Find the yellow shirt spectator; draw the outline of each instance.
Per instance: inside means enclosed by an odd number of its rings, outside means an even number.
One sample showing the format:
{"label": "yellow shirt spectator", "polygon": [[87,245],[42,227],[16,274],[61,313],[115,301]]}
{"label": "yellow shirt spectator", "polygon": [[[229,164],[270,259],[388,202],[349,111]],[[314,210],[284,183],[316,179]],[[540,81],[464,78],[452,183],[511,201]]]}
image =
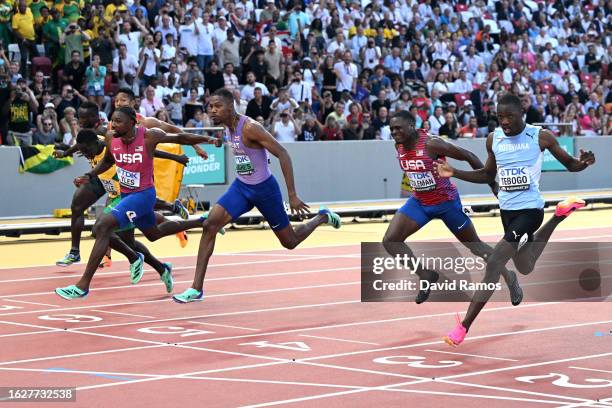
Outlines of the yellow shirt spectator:
{"label": "yellow shirt spectator", "polygon": [[[36,38],[34,27],[34,18],[30,9],[24,7],[26,10],[21,10],[13,15],[12,22],[12,26],[13,30],[27,40],[34,41]],[[25,6],[25,2],[22,4]]]}

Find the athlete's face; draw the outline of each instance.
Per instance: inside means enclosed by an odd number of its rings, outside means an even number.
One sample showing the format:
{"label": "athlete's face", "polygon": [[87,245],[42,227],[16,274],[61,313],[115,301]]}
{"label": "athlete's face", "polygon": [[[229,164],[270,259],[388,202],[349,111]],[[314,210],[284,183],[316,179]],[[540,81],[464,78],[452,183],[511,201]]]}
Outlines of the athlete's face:
{"label": "athlete's face", "polygon": [[120,107],[132,107],[133,102],[126,93],[120,93],[116,95],[115,100],[115,109],[116,109]]}
{"label": "athlete's face", "polygon": [[233,112],[233,106],[231,105],[222,98],[218,96],[212,96],[209,104],[210,116],[211,119],[215,125],[224,124],[229,125]]}
{"label": "athlete's face", "polygon": [[497,115],[500,126],[506,136],[514,136],[519,134],[523,130],[524,126],[522,115],[521,106],[511,106],[500,104],[497,108]]}
{"label": "athlete's face", "polygon": [[415,138],[417,134],[416,130],[413,126],[409,125],[406,121],[398,117],[393,117],[390,122],[390,126],[391,134],[397,145],[398,144],[409,145]]}
{"label": "athlete's face", "polygon": [[79,109],[78,112],[78,116],[79,124],[81,128],[95,128],[98,123],[98,118],[87,110],[83,109]]}
{"label": "athlete's face", "polygon": [[112,117],[112,128],[116,134],[114,137],[121,137],[126,136],[131,129],[132,129],[134,124],[132,119],[124,113],[119,111],[115,111]]}
{"label": "athlete's face", "polygon": [[81,154],[88,159],[93,159],[98,153],[98,144],[95,142],[91,143],[78,143],[76,146],[78,150]]}

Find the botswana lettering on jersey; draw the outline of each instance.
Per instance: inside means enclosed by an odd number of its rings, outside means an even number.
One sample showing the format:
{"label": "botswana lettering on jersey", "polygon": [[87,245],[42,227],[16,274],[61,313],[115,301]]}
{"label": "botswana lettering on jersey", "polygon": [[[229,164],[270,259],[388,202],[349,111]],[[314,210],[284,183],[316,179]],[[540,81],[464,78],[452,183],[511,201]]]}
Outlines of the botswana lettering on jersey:
{"label": "botswana lettering on jersey", "polygon": [[401,168],[405,171],[413,170],[426,170],[425,164],[424,164],[423,160],[410,160],[400,159],[400,164]]}
{"label": "botswana lettering on jersey", "polygon": [[114,158],[117,163],[123,163],[127,164],[136,163],[143,163],[143,160],[142,153],[120,153],[122,154],[113,153]]}

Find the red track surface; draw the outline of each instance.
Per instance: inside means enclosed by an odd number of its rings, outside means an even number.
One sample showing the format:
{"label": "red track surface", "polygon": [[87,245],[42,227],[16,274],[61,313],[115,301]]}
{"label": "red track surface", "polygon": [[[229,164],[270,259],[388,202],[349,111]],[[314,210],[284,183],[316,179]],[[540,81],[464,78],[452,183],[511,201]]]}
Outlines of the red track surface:
{"label": "red track surface", "polygon": [[[465,303],[378,303],[359,303],[359,246],[334,247],[213,256],[206,283],[206,301],[183,306],[171,302],[155,272],[148,270],[140,284],[131,286],[125,262],[97,273],[89,298],[67,302],[54,295],[53,288],[75,282],[83,266],[66,269],[43,267],[0,270],[0,386],[77,386],[77,402],[53,405],[84,407],[263,406],[280,405],[340,407],[350,406],[473,407],[483,403],[493,407],[612,407],[612,336],[598,336],[594,333],[612,331],[612,308],[609,303],[525,303],[516,308],[506,303],[491,303],[476,321],[464,345],[450,349],[440,338],[454,326],[454,312],[465,312]],[[174,258],[176,291],[182,291],[192,280],[194,257]],[[555,240],[586,239],[612,241],[612,228],[555,233]],[[23,403],[19,407],[41,405]]]}

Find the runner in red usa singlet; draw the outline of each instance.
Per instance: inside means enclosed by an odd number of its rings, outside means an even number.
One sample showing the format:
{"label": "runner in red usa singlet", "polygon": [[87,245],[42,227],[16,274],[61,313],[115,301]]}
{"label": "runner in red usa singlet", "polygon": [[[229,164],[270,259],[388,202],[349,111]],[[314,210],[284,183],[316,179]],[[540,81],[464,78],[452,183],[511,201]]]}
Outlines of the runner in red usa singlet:
{"label": "runner in red usa singlet", "polygon": [[[447,157],[468,162],[473,169],[483,168],[482,162],[471,152],[437,137],[432,137],[422,130],[415,129],[415,119],[408,111],[399,111],[392,118],[390,124],[392,136],[396,143],[397,157],[400,167],[406,174],[414,193],[394,216],[385,234],[383,245],[391,255],[406,254],[413,258],[413,253],[404,241],[433,219],[441,219],[447,227],[473,254],[486,260],[493,249],[480,240],[469,217],[465,213],[456,187],[448,178],[440,177],[434,171],[434,161],[443,160]],[[415,303],[423,303],[430,296],[430,284],[439,281],[439,273],[419,266],[415,272],[421,280],[425,280],[430,283],[420,282]],[[514,272],[505,270],[502,274],[511,287],[512,302],[518,304],[522,297]],[[491,187],[496,193],[497,184],[492,182]]]}

